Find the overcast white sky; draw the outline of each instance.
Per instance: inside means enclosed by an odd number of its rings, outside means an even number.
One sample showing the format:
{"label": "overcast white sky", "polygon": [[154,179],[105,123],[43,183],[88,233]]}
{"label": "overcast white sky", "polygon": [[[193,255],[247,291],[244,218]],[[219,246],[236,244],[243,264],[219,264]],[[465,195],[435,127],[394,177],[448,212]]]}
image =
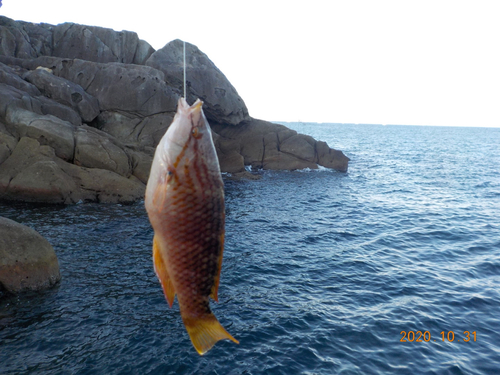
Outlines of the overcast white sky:
{"label": "overcast white sky", "polygon": [[198,1],[145,0],[139,1],[93,0],[70,1],[66,0],[3,0],[0,14],[18,20],[55,24],[69,22],[133,31],[157,49],[176,38],[195,44],[217,65],[239,92],[253,117],[274,121],[332,122],[423,125],[487,126],[500,127],[500,1],[421,0],[417,1],[389,0],[306,0]]}

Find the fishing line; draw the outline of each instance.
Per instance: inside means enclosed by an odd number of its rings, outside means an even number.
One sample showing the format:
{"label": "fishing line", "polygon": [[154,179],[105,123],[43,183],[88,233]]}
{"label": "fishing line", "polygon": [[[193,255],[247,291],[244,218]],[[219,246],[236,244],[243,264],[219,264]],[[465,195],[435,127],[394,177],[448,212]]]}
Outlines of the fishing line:
{"label": "fishing line", "polygon": [[183,75],[184,93],[184,97],[187,102],[186,89],[186,45],[184,40],[183,43]]}

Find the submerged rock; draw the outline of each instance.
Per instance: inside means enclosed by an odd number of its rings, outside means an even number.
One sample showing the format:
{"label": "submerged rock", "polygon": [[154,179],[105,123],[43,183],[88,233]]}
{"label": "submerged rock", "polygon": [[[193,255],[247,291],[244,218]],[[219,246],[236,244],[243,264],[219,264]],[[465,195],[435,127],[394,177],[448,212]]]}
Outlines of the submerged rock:
{"label": "submerged rock", "polygon": [[34,230],[26,226],[6,218],[0,217],[0,290],[15,293],[31,290],[39,290],[51,287],[61,279],[58,260],[53,248],[47,240]]}
{"label": "submerged rock", "polygon": [[[158,51],[137,37],[136,33],[68,23],[59,25],[35,24],[0,17],[0,199],[35,202],[72,203],[83,201],[112,202],[130,202],[143,198],[154,150],[172,121],[183,86],[182,40],[174,40]],[[204,111],[211,125],[222,171],[241,176],[250,176],[245,166],[267,169],[291,169],[316,168],[320,165],[342,171],[347,171],[348,159],[341,151],[333,150],[326,144],[277,124],[251,118],[243,100],[221,71],[196,46],[186,43],[187,57],[187,97],[192,102],[199,97],[204,101]]]}

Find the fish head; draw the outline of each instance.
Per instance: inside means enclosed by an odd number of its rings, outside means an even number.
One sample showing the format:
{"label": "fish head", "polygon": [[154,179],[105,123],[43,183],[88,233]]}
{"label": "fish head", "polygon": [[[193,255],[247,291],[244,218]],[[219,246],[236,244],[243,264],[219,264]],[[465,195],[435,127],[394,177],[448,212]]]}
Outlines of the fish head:
{"label": "fish head", "polygon": [[203,151],[202,145],[206,142],[207,138],[211,138],[211,131],[202,109],[203,103],[199,98],[191,107],[184,98],[180,98],[178,104],[177,112],[172,123],[165,134],[165,141],[163,145],[165,156],[172,163],[179,162],[183,159],[189,158],[193,153]]}
{"label": "fish head", "polygon": [[202,109],[203,102],[199,99],[190,107],[184,98],[180,98],[176,114],[170,126],[158,145],[155,154],[146,192],[146,202],[149,206],[149,201],[154,196],[158,196],[159,192],[167,194],[170,189],[184,184],[188,181],[193,181],[193,174],[198,170],[202,170],[220,178],[220,168],[212,137],[211,130]]}
{"label": "fish head", "polygon": [[164,156],[164,162],[171,171],[176,171],[178,175],[182,174],[181,169],[185,169],[191,165],[196,161],[204,163],[208,168],[216,173],[220,173],[219,165],[213,141],[210,127],[202,109],[203,103],[199,98],[191,107],[184,98],[179,98],[178,107],[176,114],[172,123],[168,129],[161,143],[162,150],[161,151]]}

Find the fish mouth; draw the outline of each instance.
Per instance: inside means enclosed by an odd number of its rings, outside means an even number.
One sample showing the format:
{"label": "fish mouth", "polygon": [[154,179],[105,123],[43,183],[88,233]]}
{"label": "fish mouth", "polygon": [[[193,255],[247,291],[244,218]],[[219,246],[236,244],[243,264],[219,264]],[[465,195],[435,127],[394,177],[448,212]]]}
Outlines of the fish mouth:
{"label": "fish mouth", "polygon": [[201,99],[196,99],[198,100],[191,106],[192,111],[197,113],[200,112],[203,104],[203,101],[199,100]]}
{"label": "fish mouth", "polygon": [[202,109],[203,103],[200,99],[196,99],[198,100],[189,108],[190,114],[191,119],[194,126],[201,126],[199,125],[204,122],[202,118],[203,114]]}

